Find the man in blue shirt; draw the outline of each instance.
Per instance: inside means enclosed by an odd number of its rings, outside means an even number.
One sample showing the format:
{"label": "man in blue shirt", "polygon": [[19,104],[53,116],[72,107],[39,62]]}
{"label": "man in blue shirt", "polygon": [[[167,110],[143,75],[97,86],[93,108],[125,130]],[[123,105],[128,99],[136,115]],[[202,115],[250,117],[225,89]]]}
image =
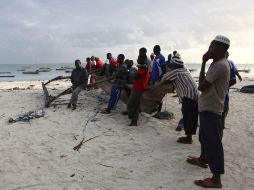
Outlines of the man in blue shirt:
{"label": "man in blue shirt", "polygon": [[151,76],[152,85],[153,84],[156,82],[161,80],[162,79],[162,75],[166,72],[166,66],[165,57],[160,53],[161,51],[161,49],[159,45],[155,45],[153,51],[155,55],[155,59],[154,57],[153,61],[152,65],[153,64]]}
{"label": "man in blue shirt", "polygon": [[[153,49],[154,55],[155,53],[155,58],[153,59],[152,66],[151,79],[151,83],[152,85],[161,80],[164,73],[165,75],[166,71],[166,63],[165,58],[161,53],[161,49],[159,45],[155,45]],[[162,107],[163,103],[161,102],[158,107],[157,111],[160,112]]]}
{"label": "man in blue shirt", "polygon": [[128,71],[127,66],[124,61],[125,60],[125,56],[123,54],[119,54],[117,60],[119,64],[117,68],[113,74],[114,78],[113,84],[111,90],[110,98],[108,103],[108,107],[101,111],[103,112],[100,113],[106,114],[110,114],[111,110],[115,108],[117,104],[121,94],[121,91],[126,88],[128,76]]}
{"label": "man in blue shirt", "polygon": [[225,129],[225,120],[227,116],[229,109],[229,88],[234,85],[236,84],[236,74],[237,76],[241,82],[242,80],[242,78],[238,72],[236,67],[233,62],[234,61],[228,60],[229,54],[229,52],[226,52],[226,58],[230,68],[230,78],[228,92],[226,95],[224,103],[224,110],[222,114],[223,129]]}

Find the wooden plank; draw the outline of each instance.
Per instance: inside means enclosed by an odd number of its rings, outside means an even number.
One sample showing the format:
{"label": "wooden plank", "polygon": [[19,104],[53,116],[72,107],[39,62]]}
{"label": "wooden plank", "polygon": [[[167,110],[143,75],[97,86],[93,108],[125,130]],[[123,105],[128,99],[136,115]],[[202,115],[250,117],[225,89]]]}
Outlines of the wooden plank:
{"label": "wooden plank", "polygon": [[68,79],[71,77],[69,76],[59,76],[57,77],[56,77],[52,79],[45,83],[45,85],[46,85],[54,81],[59,80]]}
{"label": "wooden plank", "polygon": [[173,86],[171,82],[170,84],[162,83],[164,84],[160,84],[153,87],[151,89],[149,88],[144,92],[141,99],[140,108],[142,111],[150,114],[158,109],[159,104],[160,104],[164,97],[167,93],[172,93],[173,91]]}
{"label": "wooden plank", "polygon": [[42,81],[42,88],[44,92],[45,102],[45,107],[49,107],[50,103],[50,99],[48,91],[44,83]]}
{"label": "wooden plank", "polygon": [[[42,81],[42,86],[45,96],[46,100],[45,98],[45,106],[48,107],[49,107],[51,103],[61,96],[68,94],[70,94],[72,90],[72,88],[71,87],[65,90],[56,96],[53,97],[49,96],[48,90],[47,89],[44,83]],[[112,80],[112,77],[108,78],[106,78],[99,80],[94,83],[89,84],[83,87],[85,88],[89,88],[98,84],[105,82],[109,80]]]}
{"label": "wooden plank", "polygon": [[[160,103],[164,97],[167,93],[172,93],[173,91],[173,85],[171,84],[164,84],[166,83],[157,85],[150,89],[148,88],[143,94],[141,98],[141,102],[140,107],[141,111],[151,114],[153,112],[157,109]],[[97,85],[104,91],[109,94],[110,94],[112,85],[112,82],[110,81],[106,81]],[[120,100],[127,104],[128,102],[128,97],[124,90],[123,89],[120,98]],[[130,91],[131,89],[131,85],[128,87]],[[97,77],[97,79],[100,79],[102,77]]]}

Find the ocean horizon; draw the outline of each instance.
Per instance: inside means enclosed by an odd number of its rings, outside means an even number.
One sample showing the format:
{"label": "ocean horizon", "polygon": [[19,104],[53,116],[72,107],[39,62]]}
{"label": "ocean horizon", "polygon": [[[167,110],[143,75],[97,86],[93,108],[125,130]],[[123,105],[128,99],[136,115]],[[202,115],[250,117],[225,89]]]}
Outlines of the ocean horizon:
{"label": "ocean horizon", "polygon": [[[58,76],[69,76],[70,74],[71,73],[66,73],[65,70],[55,70],[58,68],[63,67],[67,67],[74,68],[74,63],[56,63],[50,64],[47,63],[43,64],[0,64],[0,76],[9,76],[11,75],[15,77],[0,77],[0,82],[3,81],[21,81],[42,80],[49,80]],[[241,74],[243,78],[254,78],[254,64],[238,64],[236,65],[239,70],[251,69],[252,70],[248,73],[241,72],[240,74]],[[199,63],[186,63],[185,66],[189,69],[193,71],[191,72],[193,77],[198,77],[201,66],[201,64]],[[22,71],[17,71],[21,69],[32,70],[36,70],[42,67],[47,67],[51,68],[51,72],[39,72],[39,74],[23,74]],[[207,68],[210,67],[208,63]],[[84,63],[83,66],[85,67]]]}

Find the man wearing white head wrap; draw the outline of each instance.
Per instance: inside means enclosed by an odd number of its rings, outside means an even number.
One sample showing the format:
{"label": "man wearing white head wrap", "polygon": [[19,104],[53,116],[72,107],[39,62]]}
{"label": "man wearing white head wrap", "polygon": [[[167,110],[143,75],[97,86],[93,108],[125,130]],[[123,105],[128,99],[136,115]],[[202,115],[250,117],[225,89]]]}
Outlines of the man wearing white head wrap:
{"label": "man wearing white head wrap", "polygon": [[[199,114],[200,120],[200,125],[199,138],[201,145],[201,153],[200,157],[191,157],[187,159],[188,163],[204,168],[209,167],[213,175],[211,178],[207,178],[203,180],[196,180],[195,183],[196,185],[201,186],[205,188],[222,188],[221,179],[221,174],[224,174],[224,152],[222,142],[223,129],[222,118],[222,114],[224,107],[224,99],[227,93],[229,83],[230,75],[230,69],[226,59],[225,55],[230,45],[230,41],[227,37],[219,35],[215,37],[211,43],[207,52],[203,55],[203,59],[199,79],[199,86],[198,88],[201,92],[198,103]],[[205,70],[206,64],[209,59],[213,59],[213,61],[207,72],[205,76]]]}

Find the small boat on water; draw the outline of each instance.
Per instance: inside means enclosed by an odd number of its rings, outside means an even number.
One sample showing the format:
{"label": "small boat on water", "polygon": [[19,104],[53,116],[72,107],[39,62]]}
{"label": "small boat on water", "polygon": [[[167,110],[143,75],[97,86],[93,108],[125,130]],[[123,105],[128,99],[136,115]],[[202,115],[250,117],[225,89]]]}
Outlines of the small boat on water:
{"label": "small boat on water", "polygon": [[190,72],[194,72],[198,70],[196,69],[189,69]]}
{"label": "small boat on water", "polygon": [[11,72],[0,72],[0,74],[11,74]]}
{"label": "small boat on water", "polygon": [[26,71],[21,72],[24,74],[39,74],[39,70],[28,70]]}
{"label": "small boat on water", "polygon": [[15,70],[18,71],[26,71],[26,69],[30,69],[32,67],[28,66],[25,66],[21,67],[22,68]]}
{"label": "small boat on water", "polygon": [[56,68],[56,70],[71,70],[72,68],[65,66],[61,66],[60,68]]}
{"label": "small boat on water", "polygon": [[56,68],[56,70],[59,70],[57,71],[62,70],[67,70],[64,68]]}
{"label": "small boat on water", "polygon": [[238,69],[237,71],[239,72],[250,73],[251,69]]}
{"label": "small boat on water", "polygon": [[39,68],[39,72],[50,72],[51,70],[51,68]]}
{"label": "small boat on water", "polygon": [[0,78],[4,78],[2,77],[6,78],[15,77],[15,75],[0,75]]}
{"label": "small boat on water", "polygon": [[64,73],[71,73],[73,71],[69,69],[64,71],[66,72]]}
{"label": "small boat on water", "polygon": [[38,69],[52,69],[49,67],[41,67]]}

